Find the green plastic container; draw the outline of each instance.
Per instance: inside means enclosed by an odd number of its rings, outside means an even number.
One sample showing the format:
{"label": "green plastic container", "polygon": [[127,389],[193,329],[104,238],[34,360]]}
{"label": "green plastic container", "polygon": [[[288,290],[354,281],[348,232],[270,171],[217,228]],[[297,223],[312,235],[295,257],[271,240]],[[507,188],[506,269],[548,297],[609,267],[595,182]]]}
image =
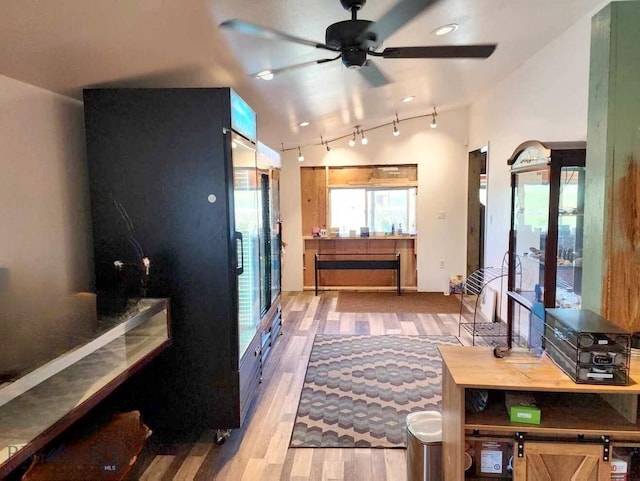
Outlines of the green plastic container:
{"label": "green plastic container", "polygon": [[510,407],[510,421],[512,422],[532,424],[540,424],[541,420],[541,413],[540,408],[536,407],[515,405]]}

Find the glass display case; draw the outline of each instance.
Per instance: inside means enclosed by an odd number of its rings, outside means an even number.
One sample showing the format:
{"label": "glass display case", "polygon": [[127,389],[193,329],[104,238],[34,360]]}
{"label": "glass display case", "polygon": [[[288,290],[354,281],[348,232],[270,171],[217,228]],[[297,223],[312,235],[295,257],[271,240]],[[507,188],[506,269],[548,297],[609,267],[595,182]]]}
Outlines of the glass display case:
{"label": "glass display case", "polygon": [[168,299],[132,299],[126,310],[114,316],[98,315],[92,336],[67,351],[49,359],[19,377],[0,384],[0,480],[92,408],[136,372],[164,350],[171,342],[170,318]]}
{"label": "glass display case", "polygon": [[545,307],[581,309],[582,246],[584,205],[586,143],[582,142],[552,143],[529,141],[518,146],[507,163],[511,166],[511,220],[509,246],[508,305],[508,324],[511,332],[509,338],[520,344],[526,343],[530,346],[540,346]]}

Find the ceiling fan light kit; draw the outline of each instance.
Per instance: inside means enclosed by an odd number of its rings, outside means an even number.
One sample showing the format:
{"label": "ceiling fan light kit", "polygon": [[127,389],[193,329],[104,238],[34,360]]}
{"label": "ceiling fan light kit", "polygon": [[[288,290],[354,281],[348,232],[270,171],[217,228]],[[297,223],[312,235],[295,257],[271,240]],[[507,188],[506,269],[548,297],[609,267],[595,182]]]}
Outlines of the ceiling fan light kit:
{"label": "ceiling fan light kit", "polygon": [[[357,69],[367,83],[372,87],[379,87],[389,84],[390,80],[383,73],[368,57],[424,59],[435,58],[488,58],[496,48],[496,44],[473,45],[394,47],[378,51],[383,42],[401,28],[440,0],[399,0],[376,22],[357,18],[357,13],[366,4],[366,0],[340,0],[341,5],[351,12],[351,19],[337,22],[327,26],[325,33],[325,43],[318,42],[298,37],[270,28],[235,19],[227,20],[221,23],[220,27],[251,35],[268,39],[277,39],[325,50],[335,53],[335,57],[310,61],[267,71],[271,77],[280,73],[312,65],[330,62],[341,58],[343,64],[349,69]],[[448,24],[449,33],[457,28],[457,24]],[[259,72],[255,77],[265,79]]]}

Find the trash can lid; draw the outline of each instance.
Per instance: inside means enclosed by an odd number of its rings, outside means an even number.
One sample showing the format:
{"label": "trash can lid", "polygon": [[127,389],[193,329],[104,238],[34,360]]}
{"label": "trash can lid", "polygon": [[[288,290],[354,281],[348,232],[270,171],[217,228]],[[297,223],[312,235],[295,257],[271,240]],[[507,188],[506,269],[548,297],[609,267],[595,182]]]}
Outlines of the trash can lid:
{"label": "trash can lid", "polygon": [[419,440],[424,443],[442,442],[442,414],[437,411],[421,411],[407,414],[406,422],[409,432]]}

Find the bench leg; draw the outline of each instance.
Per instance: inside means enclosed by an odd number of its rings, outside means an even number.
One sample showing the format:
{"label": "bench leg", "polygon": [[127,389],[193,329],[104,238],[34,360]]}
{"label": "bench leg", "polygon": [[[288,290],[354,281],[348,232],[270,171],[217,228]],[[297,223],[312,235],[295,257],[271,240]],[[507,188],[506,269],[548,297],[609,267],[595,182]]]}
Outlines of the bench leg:
{"label": "bench leg", "polygon": [[316,258],[315,267],[315,296],[319,295],[318,294],[318,271],[317,264],[317,260]]}

